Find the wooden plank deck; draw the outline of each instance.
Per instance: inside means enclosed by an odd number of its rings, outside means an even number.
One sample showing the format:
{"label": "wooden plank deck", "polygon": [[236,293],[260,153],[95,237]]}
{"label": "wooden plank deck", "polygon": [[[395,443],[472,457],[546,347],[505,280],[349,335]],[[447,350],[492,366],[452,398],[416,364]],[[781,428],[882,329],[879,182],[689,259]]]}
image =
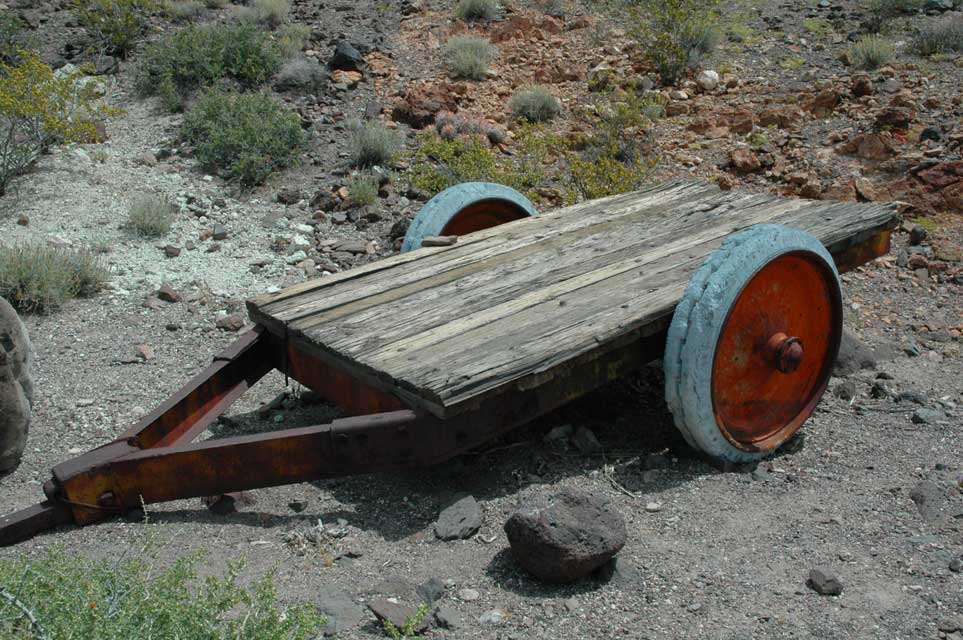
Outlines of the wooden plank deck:
{"label": "wooden plank deck", "polygon": [[301,284],[248,302],[251,319],[373,386],[390,392],[445,419],[477,406],[483,400],[515,388],[531,389],[552,378],[555,371],[576,360],[581,363],[664,329],[691,275],[727,235],[757,223],[771,222],[796,227],[816,235],[835,255],[891,226],[896,214],[891,206],[782,199],[774,196],[721,191],[705,183],[675,182],[638,192],[590,202],[462,237],[455,246],[423,249]]}

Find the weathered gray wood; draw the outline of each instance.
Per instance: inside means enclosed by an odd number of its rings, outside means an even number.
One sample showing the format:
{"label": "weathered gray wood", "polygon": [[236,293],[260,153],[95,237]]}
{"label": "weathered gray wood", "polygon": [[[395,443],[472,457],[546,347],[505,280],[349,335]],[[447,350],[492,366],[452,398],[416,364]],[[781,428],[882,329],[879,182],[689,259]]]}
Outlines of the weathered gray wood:
{"label": "weathered gray wood", "polygon": [[692,274],[727,235],[757,223],[773,222],[805,229],[833,250],[890,224],[895,214],[891,207],[781,199],[770,195],[726,193],[702,183],[669,183],[640,192],[587,203],[467,236],[451,247],[429,248],[397,256],[337,276],[322,278],[249,302],[251,317],[274,332],[310,344],[379,388],[394,389],[441,417],[451,417],[475,405],[483,399],[517,387],[530,388],[551,377],[556,368],[597,355],[664,327]]}

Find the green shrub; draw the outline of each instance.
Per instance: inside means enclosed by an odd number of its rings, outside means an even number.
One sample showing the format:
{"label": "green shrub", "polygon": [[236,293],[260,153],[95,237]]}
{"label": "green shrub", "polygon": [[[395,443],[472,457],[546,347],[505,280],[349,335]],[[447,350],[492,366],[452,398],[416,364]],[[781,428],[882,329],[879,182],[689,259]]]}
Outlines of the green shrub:
{"label": "green shrub", "polygon": [[374,177],[365,175],[358,175],[353,179],[349,185],[349,199],[356,204],[360,206],[365,206],[374,203],[377,199],[379,188],[378,181]]}
{"label": "green shrub", "polygon": [[275,34],[277,46],[281,53],[286,58],[292,58],[300,54],[304,48],[311,34],[311,29],[308,25],[300,23],[285,23],[280,26]]}
{"label": "green shrub", "polygon": [[47,148],[60,142],[91,142],[97,137],[96,128],[90,117],[111,112],[97,105],[92,87],[78,82],[78,75],[59,77],[33,53],[27,53],[16,66],[0,65],[0,141],[0,192],[2,196],[11,178],[28,170]]}
{"label": "green shrub", "polygon": [[883,37],[876,35],[868,35],[861,38],[849,48],[848,54],[850,63],[857,68],[868,70],[876,69],[888,63],[893,57],[894,49],[891,43]]}
{"label": "green shrub", "polygon": [[516,118],[526,120],[530,122],[542,122],[550,120],[557,116],[561,110],[558,100],[545,88],[538,86],[534,86],[518,90],[512,97],[509,104],[511,110]]}
{"label": "green shrub", "polygon": [[351,148],[351,157],[353,165],[360,168],[369,168],[375,166],[392,166],[394,162],[394,157],[400,145],[398,133],[375,122],[354,122],[349,123],[349,127],[352,131]]}
{"label": "green shrub", "polygon": [[230,563],[226,571],[200,579],[196,570],[197,558],[179,559],[166,568],[159,567],[157,557],[143,558],[139,551],[124,559],[94,560],[59,549],[36,557],[22,555],[0,561],[0,588],[6,597],[0,598],[0,638],[65,640],[79,638],[109,640],[154,638],[158,639],[307,640],[318,636],[325,620],[315,607],[305,604],[283,607],[279,605],[271,576],[266,576],[242,587],[239,580],[240,563]]}
{"label": "green shrub", "polygon": [[[69,299],[80,296],[90,296],[100,290],[107,277],[106,269],[95,255],[89,251],[55,247],[44,244],[23,244],[11,247],[0,246],[0,297],[6,298],[13,306],[23,311],[48,312],[57,308]],[[0,626],[4,621],[0,615]]]}
{"label": "green shrub", "polygon": [[177,22],[188,22],[196,19],[203,14],[206,8],[205,4],[199,0],[169,0],[164,6],[165,14],[171,19]]}
{"label": "green shrub", "polygon": [[467,22],[482,21],[489,21],[494,20],[497,15],[498,7],[496,0],[460,0],[455,10],[455,15],[460,19]]}
{"label": "green shrub", "polygon": [[137,44],[147,29],[151,15],[157,11],[158,7],[156,0],[77,0],[75,11],[78,21],[87,30],[99,51],[125,57],[136,48]]}
{"label": "green shrub", "polygon": [[277,73],[274,82],[274,88],[279,91],[297,90],[312,91],[318,89],[323,83],[325,79],[325,70],[317,60],[303,57],[298,57],[286,62]]}
{"label": "green shrub", "polygon": [[963,15],[945,15],[924,25],[914,39],[914,47],[923,56],[945,53],[954,53],[963,52]]}
{"label": "green shrub", "polygon": [[277,28],[287,21],[291,7],[289,0],[253,0],[249,5],[235,8],[235,18],[242,22],[260,25],[273,30]]}
{"label": "green shrub", "polygon": [[630,31],[639,41],[644,60],[654,68],[664,84],[674,85],[689,69],[697,67],[717,46],[719,34],[715,26],[716,20],[715,10],[719,0],[639,0],[630,10]]}
{"label": "green shrub", "polygon": [[221,24],[215,25],[188,26],[148,46],[140,56],[135,72],[135,86],[142,95],[159,95],[167,108],[173,111],[181,109],[186,98],[196,89],[211,85],[223,78],[234,80],[244,88],[253,88],[263,83],[277,71],[281,63],[281,56],[267,34],[260,31],[256,26],[243,24]]}
{"label": "green shrub", "polygon": [[453,77],[480,80],[484,79],[490,63],[495,53],[495,49],[488,39],[475,36],[455,36],[447,42],[444,51],[449,69]]}
{"label": "green shrub", "polygon": [[261,184],[275,170],[294,164],[305,141],[299,117],[265,94],[241,94],[210,89],[200,97],[185,118],[182,127],[182,136],[195,147],[195,155],[202,169],[213,172],[218,171],[246,186]]}
{"label": "green shrub", "polygon": [[164,196],[152,194],[146,194],[138,197],[132,202],[129,211],[127,226],[133,232],[145,237],[160,237],[167,233],[170,229],[175,217],[175,206]]}

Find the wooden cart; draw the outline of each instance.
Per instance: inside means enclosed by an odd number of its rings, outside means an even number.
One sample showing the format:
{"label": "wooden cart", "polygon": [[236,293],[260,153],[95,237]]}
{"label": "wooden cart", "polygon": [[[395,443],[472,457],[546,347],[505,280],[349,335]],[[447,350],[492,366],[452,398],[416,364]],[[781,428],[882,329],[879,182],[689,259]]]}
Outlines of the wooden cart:
{"label": "wooden cart", "polygon": [[[54,468],[44,502],[0,519],[0,544],[10,544],[62,523],[86,524],[147,504],[345,475],[410,468],[444,461],[662,357],[666,372],[666,398],[687,441],[710,456],[729,461],[753,460],[771,453],[807,420],[826,388],[841,336],[842,311],[838,274],[886,253],[896,216],[892,206],[806,201],[722,191],[708,184],[676,182],[535,216],[527,200],[504,196],[485,185],[463,185],[429,203],[412,226],[407,248],[419,247],[427,235],[478,230],[449,246],[417,249],[332,276],[321,277],[247,302],[255,327],[217,357],[211,366],[115,441]],[[341,407],[349,417],[314,427],[194,442],[247,388],[275,368]]]}

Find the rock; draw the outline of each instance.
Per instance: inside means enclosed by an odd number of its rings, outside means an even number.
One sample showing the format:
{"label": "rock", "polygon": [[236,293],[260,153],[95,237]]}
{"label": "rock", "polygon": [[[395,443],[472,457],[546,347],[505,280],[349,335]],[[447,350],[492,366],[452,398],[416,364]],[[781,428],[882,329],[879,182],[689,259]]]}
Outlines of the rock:
{"label": "rock", "polygon": [[164,249],[165,255],[168,258],[175,258],[179,256],[181,252],[181,248],[177,247],[173,245],[166,245]]}
{"label": "rock", "polygon": [[331,75],[331,80],[336,84],[344,84],[349,90],[354,88],[363,80],[363,74],[356,71],[334,70]]}
{"label": "rock", "polygon": [[212,231],[212,238],[217,241],[221,241],[227,239],[228,233],[226,229],[223,225],[215,224]]}
{"label": "rock", "polygon": [[920,407],[911,415],[911,421],[915,424],[934,424],[943,418],[943,414],[941,410],[925,407]]}
{"label": "rock", "polygon": [[654,502],[648,502],[645,506],[646,512],[651,513],[656,513],[661,511],[663,507],[662,503],[653,501]]}
{"label": "rock", "polygon": [[417,587],[417,592],[423,603],[429,606],[434,606],[434,604],[444,596],[445,590],[445,585],[438,579],[433,577],[428,580]]}
{"label": "rock", "polygon": [[916,505],[920,513],[926,521],[931,521],[938,518],[942,509],[944,499],[944,495],[938,486],[931,482],[927,481],[921,481],[910,492],[909,497]]}
{"label": "rock", "polygon": [[941,132],[939,128],[934,126],[930,126],[923,129],[920,134],[920,141],[925,141],[930,140],[936,142],[940,140],[942,136]]}
{"label": "rock", "polygon": [[585,427],[579,427],[575,432],[572,438],[573,445],[584,455],[591,455],[599,453],[603,451],[603,447],[592,431]]}
{"label": "rock", "polygon": [[588,574],[605,564],[624,546],[627,536],[624,520],[610,505],[606,498],[567,489],[553,496],[540,496],[523,504],[513,513],[504,526],[511,548],[511,553],[518,564],[543,581],[555,583],[570,582]]}
{"label": "rock", "polygon": [[836,90],[831,88],[821,91],[808,106],[808,110],[812,112],[817,117],[825,117],[832,113],[839,105],[841,101],[841,96]]}
{"label": "rock", "polygon": [[201,499],[207,508],[214,514],[224,516],[236,513],[239,506],[247,506],[255,503],[255,499],[248,493],[241,491],[212,496],[205,497]]}
{"label": "rock", "polygon": [[452,608],[445,605],[440,605],[435,611],[433,615],[434,624],[439,628],[449,630],[455,630],[459,628],[461,621],[461,617],[457,611]]}
{"label": "rock", "polygon": [[871,95],[875,92],[872,80],[868,74],[858,74],[853,77],[851,83],[851,92],[856,97],[862,97]]}
{"label": "rock", "polygon": [[0,298],[0,473],[5,473],[19,466],[26,444],[31,418],[31,401],[33,390],[30,374],[32,355],[30,344],[20,319],[5,299]]}
{"label": "rock", "polygon": [[482,515],[480,507],[473,496],[464,496],[456,500],[442,510],[435,524],[435,535],[442,540],[455,540],[468,538],[478,531],[482,523]]}
{"label": "rock", "polygon": [[145,362],[151,361],[155,358],[155,353],[153,349],[150,345],[142,344],[137,346],[136,352],[139,359]]}
{"label": "rock", "polygon": [[136,160],[138,164],[149,167],[153,167],[157,165],[158,161],[157,157],[153,153],[148,151],[140,155]]}
{"label": "rock", "polygon": [[292,205],[297,203],[302,199],[302,195],[300,189],[291,187],[280,190],[276,195],[276,202],[287,205]]}
{"label": "rock", "polygon": [[362,608],[358,605],[345,593],[339,590],[327,587],[323,587],[318,597],[317,602],[319,610],[326,618],[327,622],[323,629],[323,635],[328,636],[339,634],[359,625],[366,617]]}
{"label": "rock", "polygon": [[716,71],[710,70],[702,70],[696,77],[696,82],[703,91],[710,92],[714,90],[720,83],[720,76]]}
{"label": "rock", "polygon": [[410,126],[416,129],[421,129],[433,123],[439,111],[449,111],[453,113],[458,111],[456,95],[449,84],[424,84],[408,89],[401,98],[395,101],[392,110],[392,119]]}
{"label": "rock", "polygon": [[30,217],[25,214],[19,214],[16,223],[20,226],[29,226],[30,222]]}
{"label": "rock", "polygon": [[826,568],[820,568],[818,567],[811,570],[806,584],[819,595],[840,595],[843,590],[843,586],[840,580]]}
{"label": "rock", "polygon": [[963,572],[963,557],[956,557],[950,561],[948,566],[949,570],[955,573],[959,573]]}
{"label": "rock", "polygon": [[334,53],[328,63],[329,68],[333,70],[355,71],[357,72],[361,71],[364,64],[364,60],[360,52],[354,46],[343,40],[337,43]]}
{"label": "rock", "polygon": [[245,319],[243,315],[239,313],[234,313],[218,318],[215,324],[217,328],[224,331],[235,332],[240,331],[245,325]]}
{"label": "rock", "polygon": [[[401,603],[393,599],[376,599],[369,603],[368,607],[381,623],[389,622],[400,630],[404,628],[408,622],[414,620],[418,613],[417,607]],[[419,633],[426,630],[428,626],[427,620],[422,619],[413,630]]]}
{"label": "rock", "polygon": [[480,594],[477,590],[469,588],[463,588],[457,592],[458,599],[464,602],[470,602],[478,600],[480,598]]}
{"label": "rock", "polygon": [[757,156],[751,149],[744,147],[740,147],[731,151],[729,160],[730,164],[737,173],[746,174],[759,170],[761,168],[761,164]]}
{"label": "rock", "polygon": [[869,160],[885,160],[895,155],[896,151],[891,141],[880,134],[874,133],[870,133],[857,136],[852,139],[840,148],[841,153],[849,155],[855,155],[861,158]]}
{"label": "rock", "polygon": [[879,112],[876,117],[875,122],[877,127],[882,128],[886,127],[900,129],[907,129],[916,119],[917,113],[915,108],[908,106],[902,106],[890,105]]}
{"label": "rock", "polygon": [[952,633],[958,631],[963,631],[963,614],[960,614],[941,619],[937,626],[938,630],[943,633]]}
{"label": "rock", "polygon": [[843,400],[848,401],[853,400],[857,395],[857,388],[855,382],[851,380],[846,380],[837,385],[836,386],[833,391],[835,396]]}
{"label": "rock", "polygon": [[915,225],[910,229],[909,239],[910,245],[915,246],[920,244],[928,238],[928,231],[922,225]]}
{"label": "rock", "polygon": [[877,363],[871,350],[862,343],[857,336],[848,329],[844,328],[838,357],[833,370],[833,375],[839,377],[846,377],[864,369],[876,369]]}
{"label": "rock", "polygon": [[493,609],[482,614],[478,619],[480,624],[485,625],[498,625],[505,621],[508,616],[508,612],[502,609]]}
{"label": "rock", "polygon": [[181,295],[168,283],[164,283],[158,290],[156,296],[159,299],[165,302],[172,303],[176,303],[181,301]]}

